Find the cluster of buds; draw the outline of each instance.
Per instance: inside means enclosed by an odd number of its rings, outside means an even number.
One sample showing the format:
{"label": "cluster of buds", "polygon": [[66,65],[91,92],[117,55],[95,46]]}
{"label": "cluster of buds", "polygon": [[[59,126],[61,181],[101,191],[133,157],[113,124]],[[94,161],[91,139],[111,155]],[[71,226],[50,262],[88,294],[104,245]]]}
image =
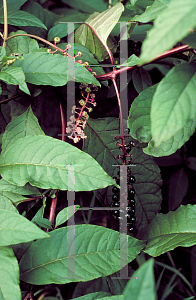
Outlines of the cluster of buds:
{"label": "cluster of buds", "polygon": [[87,138],[87,137],[84,132],[85,124],[86,126],[86,121],[89,117],[88,113],[89,113],[93,110],[91,106],[91,105],[95,107],[96,106],[96,102],[94,101],[95,95],[95,94],[91,92],[99,90],[98,89],[94,84],[81,83],[79,87],[81,90],[81,94],[84,99],[79,100],[80,107],[73,106],[72,111],[73,114],[74,112],[74,115],[70,117],[71,122],[70,120],[67,124],[66,133],[72,133],[68,136],[71,140],[72,138],[75,144],[76,143],[82,138],[82,139]]}

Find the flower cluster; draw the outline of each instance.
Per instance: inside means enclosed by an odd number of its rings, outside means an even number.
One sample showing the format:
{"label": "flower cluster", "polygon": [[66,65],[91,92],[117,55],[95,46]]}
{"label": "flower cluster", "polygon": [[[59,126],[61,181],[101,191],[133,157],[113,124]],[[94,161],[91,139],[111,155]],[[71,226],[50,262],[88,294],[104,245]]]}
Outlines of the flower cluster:
{"label": "flower cluster", "polygon": [[81,89],[81,94],[84,99],[79,100],[80,107],[76,107],[76,105],[72,107],[72,113],[74,113],[74,115],[70,117],[71,122],[70,120],[67,124],[66,132],[72,134],[68,136],[68,138],[73,139],[74,143],[77,143],[82,137],[82,139],[87,138],[87,137],[84,132],[85,124],[86,126],[86,121],[89,117],[88,113],[89,113],[93,110],[91,106],[91,105],[96,106],[96,102],[94,101],[95,95],[95,94],[90,92],[96,91],[99,89],[93,84],[81,83],[79,88]]}

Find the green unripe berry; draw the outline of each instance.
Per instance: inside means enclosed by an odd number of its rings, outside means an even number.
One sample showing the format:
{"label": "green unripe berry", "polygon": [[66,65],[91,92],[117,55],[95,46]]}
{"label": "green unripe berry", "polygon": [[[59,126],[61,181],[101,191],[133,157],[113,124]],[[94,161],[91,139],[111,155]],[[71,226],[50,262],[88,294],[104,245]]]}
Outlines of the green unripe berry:
{"label": "green unripe berry", "polygon": [[60,38],[59,37],[55,37],[54,40],[55,43],[59,43],[60,42]]}
{"label": "green unripe berry", "polygon": [[84,100],[80,100],[79,102],[81,106],[84,106],[85,105],[85,101]]}
{"label": "green unripe berry", "polygon": [[91,90],[88,86],[85,90],[87,92],[91,92]]}

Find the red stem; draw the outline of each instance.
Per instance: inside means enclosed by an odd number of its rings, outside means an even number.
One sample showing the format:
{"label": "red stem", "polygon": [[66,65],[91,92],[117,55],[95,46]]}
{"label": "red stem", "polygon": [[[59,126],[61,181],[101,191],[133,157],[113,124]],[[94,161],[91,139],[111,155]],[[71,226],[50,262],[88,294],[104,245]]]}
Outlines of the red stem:
{"label": "red stem", "polygon": [[52,201],[50,209],[49,221],[51,222],[52,226],[54,226],[56,208],[58,195],[58,189],[55,195],[55,198],[52,199]]}
{"label": "red stem", "polygon": [[[96,79],[101,81],[104,80],[115,79],[120,73],[124,73],[126,71],[130,71],[135,69],[139,67],[140,66],[137,65],[129,67],[124,67],[118,70],[114,70],[106,74],[95,76]],[[156,61],[160,59],[166,58],[172,55],[189,50],[193,50],[192,49],[190,46],[186,45],[182,45],[182,46],[177,47],[166,51],[155,58],[149,62],[145,64],[145,65]]]}
{"label": "red stem", "polygon": [[61,118],[62,136],[62,141],[66,141],[66,120],[64,111],[61,101],[60,104],[60,110]]}
{"label": "red stem", "polygon": [[107,44],[103,42],[101,38],[99,36],[89,24],[85,23],[84,24],[86,25],[91,29],[103,45],[108,53],[108,54],[110,58],[111,63],[113,66],[113,70],[115,70],[115,69],[114,62],[115,64],[114,58],[110,49],[107,45]]}
{"label": "red stem", "polygon": [[[57,202],[58,195],[58,191],[57,189],[55,196],[56,197],[52,199],[52,201],[50,209],[49,221],[51,222],[52,226],[54,226],[55,222],[55,217]],[[60,108],[62,131],[62,138],[61,140],[65,142],[66,140],[66,120],[64,111],[61,100],[60,103]]]}

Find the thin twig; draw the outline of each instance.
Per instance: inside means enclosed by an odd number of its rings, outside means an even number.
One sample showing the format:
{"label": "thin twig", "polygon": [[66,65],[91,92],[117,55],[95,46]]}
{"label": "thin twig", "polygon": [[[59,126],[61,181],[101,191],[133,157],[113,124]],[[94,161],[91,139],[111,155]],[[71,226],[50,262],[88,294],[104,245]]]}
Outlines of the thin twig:
{"label": "thin twig", "polygon": [[5,49],[6,43],[7,42],[5,42],[7,38],[8,32],[8,28],[7,13],[7,1],[5,0],[3,0],[4,16],[4,35],[2,48],[3,46]]}

